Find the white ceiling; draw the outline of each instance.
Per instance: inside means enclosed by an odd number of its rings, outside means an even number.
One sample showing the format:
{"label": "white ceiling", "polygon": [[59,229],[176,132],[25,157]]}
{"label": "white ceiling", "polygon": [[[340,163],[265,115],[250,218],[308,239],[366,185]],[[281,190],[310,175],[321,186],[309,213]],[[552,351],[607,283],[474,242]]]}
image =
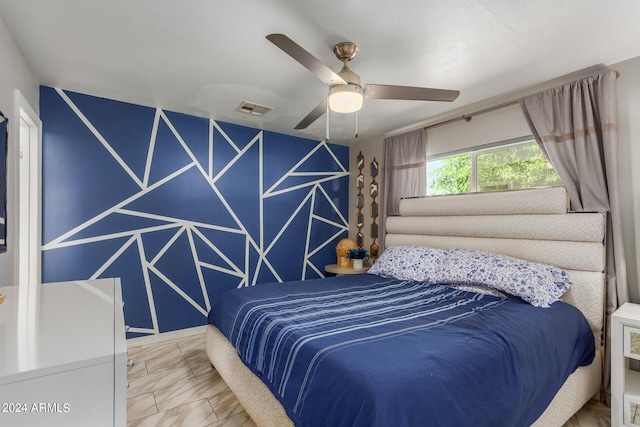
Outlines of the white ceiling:
{"label": "white ceiling", "polygon": [[[353,41],[359,45],[359,53],[349,66],[367,83],[409,85],[461,90],[460,98],[452,103],[382,100],[368,100],[358,115],[359,140],[378,138],[485,99],[530,87],[553,78],[602,64],[613,64],[640,55],[640,0],[469,0],[335,0],[313,1],[287,0],[0,0],[0,14],[41,84],[253,127],[320,140],[325,137],[326,120],[324,116],[303,132],[292,128],[326,96],[327,86],[264,38],[269,33],[284,33],[337,72],[341,66],[331,50],[338,41]],[[354,141],[355,114],[330,114],[330,141],[348,145]],[[274,107],[270,113],[260,118],[235,111],[243,100]]]}

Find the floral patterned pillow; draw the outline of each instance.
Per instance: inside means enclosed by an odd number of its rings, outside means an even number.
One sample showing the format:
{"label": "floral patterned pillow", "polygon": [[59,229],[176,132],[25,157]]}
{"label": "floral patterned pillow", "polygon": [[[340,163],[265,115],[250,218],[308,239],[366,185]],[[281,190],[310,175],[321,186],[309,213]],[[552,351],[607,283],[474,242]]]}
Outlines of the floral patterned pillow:
{"label": "floral patterned pillow", "polygon": [[392,246],[385,249],[382,254],[368,271],[368,273],[403,280],[409,280],[422,281],[432,283],[442,283],[442,275],[447,253],[446,250],[422,246]]}
{"label": "floral patterned pillow", "polygon": [[541,307],[547,307],[558,300],[568,289],[571,284],[571,280],[563,269],[552,266],[528,261],[504,255],[480,251],[454,248],[449,251],[445,268],[444,283],[478,284],[487,286],[520,298],[534,306]]}

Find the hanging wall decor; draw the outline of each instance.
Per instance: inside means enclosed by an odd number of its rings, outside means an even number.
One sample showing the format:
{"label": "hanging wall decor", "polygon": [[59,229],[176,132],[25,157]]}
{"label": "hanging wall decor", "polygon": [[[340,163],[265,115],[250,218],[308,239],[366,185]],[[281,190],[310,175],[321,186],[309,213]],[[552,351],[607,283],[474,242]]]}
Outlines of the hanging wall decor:
{"label": "hanging wall decor", "polygon": [[377,219],[379,211],[378,204],[376,200],[378,193],[378,184],[376,180],[378,173],[378,164],[374,156],[374,158],[370,166],[370,172],[372,179],[370,186],[370,195],[372,199],[370,210],[370,214],[372,221],[370,232],[370,235],[372,239],[372,243],[370,246],[370,257],[374,262],[378,255],[378,246],[376,242],[378,235],[378,228]]}
{"label": "hanging wall decor", "polygon": [[356,206],[358,209],[356,221],[358,231],[356,237],[356,242],[359,248],[362,248],[364,241],[364,237],[362,231],[364,224],[364,216],[362,212],[362,208],[364,207],[364,196],[362,190],[364,187],[364,177],[363,173],[364,163],[364,156],[360,151],[356,159],[357,164],[357,168],[359,172],[357,178],[356,186],[358,190],[356,201]]}

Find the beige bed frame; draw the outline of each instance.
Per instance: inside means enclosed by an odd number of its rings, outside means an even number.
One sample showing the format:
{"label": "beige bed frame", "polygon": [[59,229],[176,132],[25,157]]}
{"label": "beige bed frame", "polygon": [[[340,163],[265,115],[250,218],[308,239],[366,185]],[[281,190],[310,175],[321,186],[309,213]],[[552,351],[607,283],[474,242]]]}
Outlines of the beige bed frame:
{"label": "beige bed frame", "polygon": [[[423,245],[448,249],[454,247],[485,250],[557,266],[564,269],[574,282],[562,299],[580,309],[590,324],[596,339],[596,357],[591,365],[577,369],[564,384],[548,407],[534,425],[540,427],[561,426],[591,398],[599,394],[602,375],[602,355],[601,340],[604,318],[604,251],[605,217],[599,213],[567,213],[568,200],[565,188],[546,188],[528,190],[408,199],[402,200],[400,206],[400,216],[387,218],[385,246],[412,245]],[[242,363],[233,347],[214,326],[208,324],[206,334],[206,351],[212,363],[250,416],[258,426],[293,426],[282,406],[263,383]]]}

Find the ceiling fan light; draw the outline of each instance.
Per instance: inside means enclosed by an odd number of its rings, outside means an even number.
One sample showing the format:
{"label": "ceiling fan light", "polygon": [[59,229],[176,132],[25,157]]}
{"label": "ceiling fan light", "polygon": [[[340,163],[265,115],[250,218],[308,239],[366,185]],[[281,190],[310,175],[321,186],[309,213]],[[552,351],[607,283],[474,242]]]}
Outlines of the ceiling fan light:
{"label": "ceiling fan light", "polygon": [[355,112],[361,109],[363,101],[363,90],[361,86],[354,84],[348,84],[344,85],[335,85],[330,87],[329,94],[329,106],[332,111],[340,113],[350,113]]}

